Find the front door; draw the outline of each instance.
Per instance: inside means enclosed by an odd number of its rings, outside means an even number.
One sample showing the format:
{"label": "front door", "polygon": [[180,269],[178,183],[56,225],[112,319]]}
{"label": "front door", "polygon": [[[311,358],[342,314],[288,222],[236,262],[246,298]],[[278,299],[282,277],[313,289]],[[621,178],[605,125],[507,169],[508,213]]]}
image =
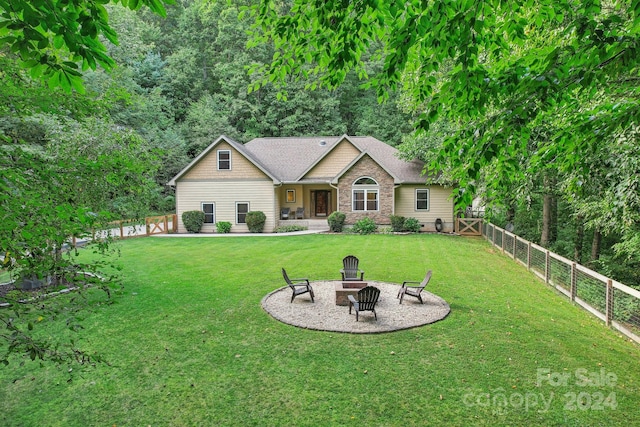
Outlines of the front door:
{"label": "front door", "polygon": [[321,217],[325,217],[328,215],[330,198],[330,191],[315,191],[315,216]]}

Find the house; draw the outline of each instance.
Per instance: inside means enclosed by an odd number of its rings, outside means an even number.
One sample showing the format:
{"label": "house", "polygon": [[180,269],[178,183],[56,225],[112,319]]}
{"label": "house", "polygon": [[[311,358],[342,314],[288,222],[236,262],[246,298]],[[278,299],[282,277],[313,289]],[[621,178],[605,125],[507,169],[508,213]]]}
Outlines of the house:
{"label": "house", "polygon": [[[244,217],[248,211],[262,211],[266,216],[265,233],[296,218],[296,209],[301,208],[302,220],[325,219],[335,210],[345,213],[347,226],[368,215],[379,225],[390,224],[390,214],[419,219],[423,231],[435,231],[435,219],[440,218],[444,224],[444,231],[454,231],[454,208],[451,188],[440,185],[425,185],[426,179],[422,174],[424,163],[416,160],[409,162],[399,159],[395,148],[372,137],[348,136],[337,137],[310,137],[256,138],[243,145],[225,136],[219,137],[172,179],[166,185],[175,186],[178,232],[187,232],[181,220],[182,213],[191,210],[203,210],[207,216],[202,232],[216,232],[216,221],[229,221],[232,225],[231,232],[248,232]],[[282,208],[290,208],[289,219],[281,219]]]}

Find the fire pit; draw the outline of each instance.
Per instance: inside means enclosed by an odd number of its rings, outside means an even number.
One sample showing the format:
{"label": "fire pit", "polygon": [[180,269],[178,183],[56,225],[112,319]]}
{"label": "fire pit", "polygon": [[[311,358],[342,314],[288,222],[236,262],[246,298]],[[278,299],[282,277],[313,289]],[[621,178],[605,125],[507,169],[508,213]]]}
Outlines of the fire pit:
{"label": "fire pit", "polygon": [[336,305],[341,306],[348,306],[349,304],[348,295],[356,296],[359,290],[367,286],[367,282],[357,281],[345,281],[343,282],[337,282],[335,285]]}

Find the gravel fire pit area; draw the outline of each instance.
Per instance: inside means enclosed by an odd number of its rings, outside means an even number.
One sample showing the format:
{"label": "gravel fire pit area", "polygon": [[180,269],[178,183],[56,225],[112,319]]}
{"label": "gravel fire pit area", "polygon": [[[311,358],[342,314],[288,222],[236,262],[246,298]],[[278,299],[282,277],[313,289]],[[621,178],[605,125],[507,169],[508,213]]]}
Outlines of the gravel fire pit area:
{"label": "gravel fire pit area", "polygon": [[277,320],[290,325],[308,329],[350,333],[382,333],[412,328],[436,322],[445,318],[450,313],[450,307],[443,299],[427,291],[422,291],[423,305],[415,298],[405,297],[401,305],[397,296],[400,284],[367,280],[368,285],[381,289],[380,297],[376,305],[377,321],[372,312],[361,312],[357,323],[354,309],[349,315],[349,306],[336,305],[336,285],[342,281],[313,281],[312,285],[315,296],[313,303],[308,293],[298,296],[291,302],[292,290],[287,286],[278,289],[265,296],[261,303],[264,310]]}

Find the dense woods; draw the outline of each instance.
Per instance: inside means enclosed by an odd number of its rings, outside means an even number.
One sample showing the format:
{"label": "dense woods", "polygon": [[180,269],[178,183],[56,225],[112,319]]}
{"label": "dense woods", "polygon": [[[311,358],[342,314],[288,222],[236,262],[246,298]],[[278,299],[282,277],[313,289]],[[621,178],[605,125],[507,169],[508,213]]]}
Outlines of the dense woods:
{"label": "dense woods", "polygon": [[22,1],[0,1],[0,249],[5,267],[46,276],[58,259],[43,261],[49,253],[55,253],[70,235],[78,235],[113,219],[173,211],[173,193],[164,184],[221,133],[243,143],[255,137],[302,135],[370,135],[398,147],[406,158],[421,158],[442,172],[441,179],[459,187],[457,205],[462,215],[473,198],[480,199],[489,220],[630,285],[640,286],[640,202],[639,83],[640,1],[541,1],[515,5],[497,1],[475,2],[347,2],[264,1],[154,0],[88,3],[78,0],[54,13]]}

